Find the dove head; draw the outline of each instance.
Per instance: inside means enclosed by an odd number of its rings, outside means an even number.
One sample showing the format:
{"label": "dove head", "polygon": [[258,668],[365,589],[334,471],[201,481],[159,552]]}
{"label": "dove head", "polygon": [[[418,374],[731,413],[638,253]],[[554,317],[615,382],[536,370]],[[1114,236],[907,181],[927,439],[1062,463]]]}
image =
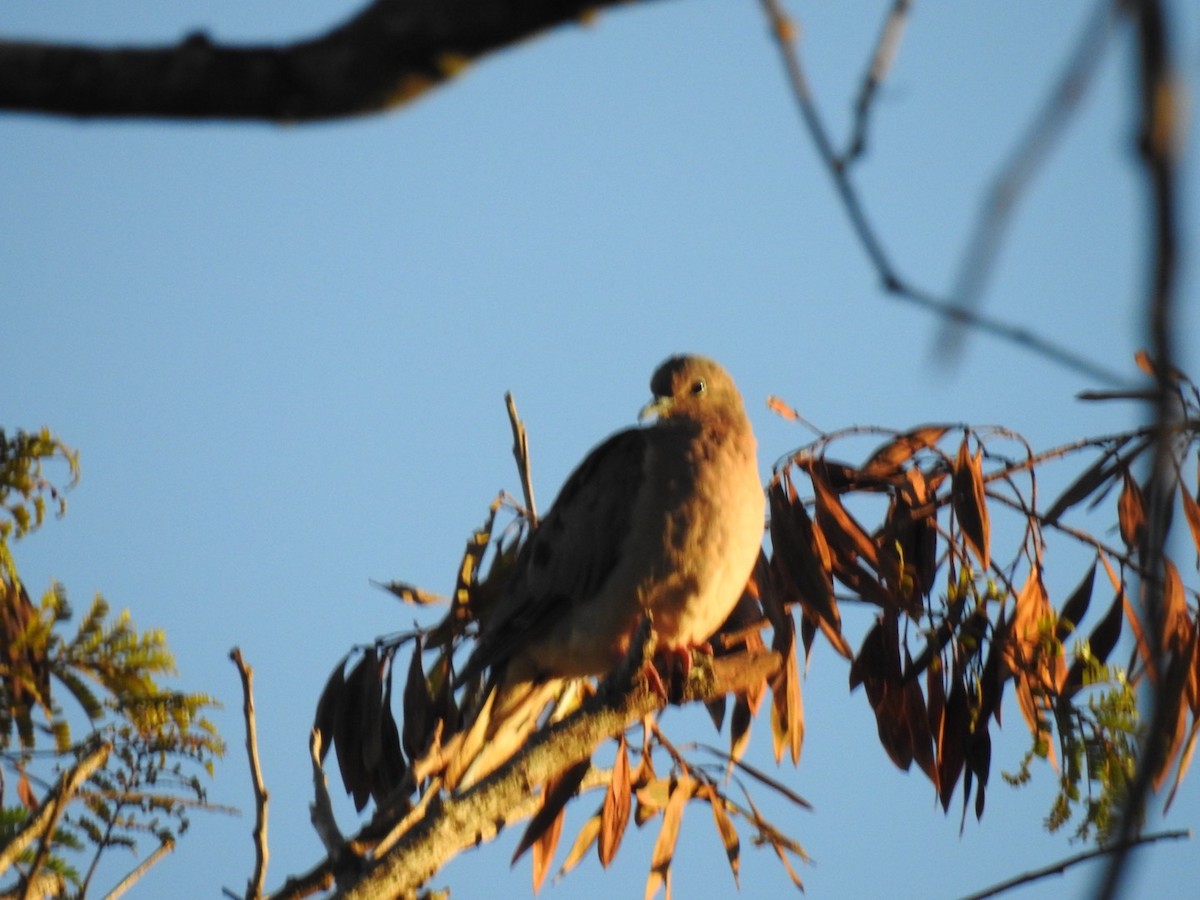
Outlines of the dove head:
{"label": "dove head", "polygon": [[654,398],[640,413],[640,420],[655,414],[660,420],[678,417],[698,419],[714,415],[730,415],[744,417],[742,398],[731,377],[722,366],[705,356],[681,355],[668,358],[653,374],[650,385]]}

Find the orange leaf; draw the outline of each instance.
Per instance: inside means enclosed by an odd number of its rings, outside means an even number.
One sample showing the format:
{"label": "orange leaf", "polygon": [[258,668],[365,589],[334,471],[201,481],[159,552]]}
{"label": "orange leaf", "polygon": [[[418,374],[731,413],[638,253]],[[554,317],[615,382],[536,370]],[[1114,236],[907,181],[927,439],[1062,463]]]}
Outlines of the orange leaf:
{"label": "orange leaf", "polygon": [[[584,759],[548,779],[543,786],[542,804],[532,818],[510,862],[515,863],[525,851],[539,842],[548,830],[561,830],[561,814],[567,803],[575,794],[591,764],[590,759]],[[541,849],[542,878],[558,838],[556,833],[549,841],[549,848],[544,842]],[[534,869],[535,889],[540,882],[539,871],[539,860],[535,852]]]}
{"label": "orange leaf", "polygon": [[786,746],[794,764],[798,764],[804,733],[803,709],[800,685],[794,621],[789,617],[784,628],[776,632],[774,649],[784,657],[784,664],[772,680],[772,709],[771,722],[776,763],[780,761]]}
{"label": "orange leaf", "polygon": [[949,428],[945,426],[931,425],[917,428],[897,436],[880,447],[868,459],[861,470],[864,477],[875,478],[886,478],[896,474],[902,465],[906,462],[918,451],[935,445]]}
{"label": "orange leaf", "polygon": [[535,895],[539,890],[548,871],[558,842],[560,838],[565,816],[565,807],[561,807],[553,821],[532,844],[531,864],[532,868],[532,885]]}
{"label": "orange leaf", "polygon": [[1139,548],[1143,537],[1146,523],[1144,504],[1141,490],[1126,467],[1123,471],[1123,487],[1118,502],[1118,518],[1121,536],[1128,547],[1135,550]]}
{"label": "orange leaf", "polygon": [[601,826],[601,820],[599,815],[594,815],[584,823],[558,873],[558,877],[562,877],[569,873],[582,859],[597,840]]}
{"label": "orange leaf", "polygon": [[987,508],[982,470],[982,448],[973,456],[969,453],[968,438],[964,437],[954,464],[952,479],[952,505],[961,530],[981,564],[982,570],[987,571],[990,566],[990,526]]}
{"label": "orange leaf", "polygon": [[713,813],[714,822],[725,849],[727,858],[735,881],[735,886],[738,886],[740,843],[739,837],[727,811],[725,798],[710,784],[702,784],[697,790],[697,795],[705,798],[709,803]]}
{"label": "orange leaf", "polygon": [[650,876],[647,883],[646,899],[652,897],[657,891],[659,886],[665,886],[665,897],[670,898],[670,868],[676,845],[684,806],[693,794],[696,785],[689,776],[683,775],[673,787],[663,815],[663,821],[653,850]]}
{"label": "orange leaf", "polygon": [[628,821],[630,812],[631,778],[626,741],[623,733],[619,740],[615,763],[604,801],[601,814],[601,828],[598,847],[599,858],[603,867],[607,868],[615,856]]}

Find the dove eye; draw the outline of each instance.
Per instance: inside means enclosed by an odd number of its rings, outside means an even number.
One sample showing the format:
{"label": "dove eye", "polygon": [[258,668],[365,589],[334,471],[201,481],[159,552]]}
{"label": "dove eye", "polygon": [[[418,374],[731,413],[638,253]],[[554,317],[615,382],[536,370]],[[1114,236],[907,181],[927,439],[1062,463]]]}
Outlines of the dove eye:
{"label": "dove eye", "polygon": [[706,384],[704,379],[698,379],[691,385],[691,392],[694,396],[706,393]]}

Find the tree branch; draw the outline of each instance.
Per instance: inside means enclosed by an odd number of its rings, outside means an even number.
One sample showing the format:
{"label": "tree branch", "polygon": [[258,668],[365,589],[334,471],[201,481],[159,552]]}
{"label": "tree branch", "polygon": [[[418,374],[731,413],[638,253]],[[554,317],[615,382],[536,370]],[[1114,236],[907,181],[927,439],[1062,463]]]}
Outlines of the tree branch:
{"label": "tree branch", "polygon": [[1168,665],[1170,653],[1165,638],[1164,561],[1174,501],[1173,485],[1172,426],[1180,414],[1172,378],[1175,369],[1173,331],[1178,261],[1176,154],[1180,138],[1179,105],[1165,12],[1159,0],[1123,0],[1121,5],[1132,21],[1137,41],[1136,76],[1140,93],[1138,147],[1149,195],[1150,268],[1146,302],[1147,329],[1156,375],[1155,394],[1151,414],[1156,433],[1154,451],[1146,488],[1146,523],[1139,546],[1143,572],[1140,597],[1158,672],[1163,673],[1152,691],[1149,724],[1141,743],[1138,768],[1122,808],[1116,848],[1097,894],[1101,900],[1109,900],[1119,894],[1130,844],[1140,828],[1157,769],[1166,762],[1167,744],[1183,696],[1185,673]]}
{"label": "tree branch", "polygon": [[[85,756],[70,770],[61,776],[53,789],[19,833],[12,838],[0,851],[0,872],[6,871],[33,841],[40,839],[44,848],[49,846],[51,836],[64,807],[91,775],[106,762],[112,749],[110,744],[105,743],[100,745]],[[27,875],[31,883],[39,865],[35,865]]]}
{"label": "tree branch", "polygon": [[1060,875],[1074,865],[1114,853],[1123,853],[1135,847],[1165,840],[1190,839],[1192,834],[1187,830],[1177,830],[1142,836],[1120,846],[1099,847],[1067,858],[1038,869],[1024,873],[980,891],[963,897],[962,900],[984,900],[1012,889],[1052,875]]}
{"label": "tree branch", "polygon": [[784,11],[780,0],[760,0],[778,44],[790,85],[802,118],[822,162],[830,176],[852,228],[882,283],[883,289],[894,296],[935,314],[948,323],[965,325],[1025,349],[1057,364],[1101,383],[1125,386],[1129,381],[1105,366],[1043,337],[1024,327],[986,316],[976,310],[966,308],[954,298],[946,299],[917,287],[902,277],[892,261],[854,183],[844,162],[837,154],[808,84],[796,44],[796,28]]}
{"label": "tree branch", "polygon": [[246,743],[256,808],[256,817],[253,835],[255,850],[255,867],[247,886],[246,899],[251,900],[262,896],[268,858],[268,842],[267,838],[269,794],[264,783],[258,752],[255,711],[253,692],[253,669],[245,663],[239,647],[235,647],[230,653],[230,658],[237,668],[242,682],[244,701],[243,709],[246,727]]}
{"label": "tree branch", "polygon": [[319,36],[289,44],[232,46],[217,45],[200,32],[172,46],[100,48],[0,40],[0,109],[81,117],[127,117],[185,119],[235,119],[289,122],[322,120],[379,112],[401,105],[457,74],[475,59],[602,8],[616,6],[616,0],[375,0],[346,22]]}
{"label": "tree branch", "polygon": [[[662,707],[662,698],[643,685],[628,693],[606,686],[569,717],[535,735],[517,756],[467,792],[432,803],[426,815],[358,881],[341,895],[356,900],[413,896],[422,884],[460,852],[477,844],[477,837],[489,831],[488,825],[528,798],[529,789],[571,765],[588,758],[604,739],[622,734],[629,724]],[[779,654],[769,652],[713,659],[710,677],[694,677],[687,684],[683,702],[701,702],[760,684],[780,667]]]}

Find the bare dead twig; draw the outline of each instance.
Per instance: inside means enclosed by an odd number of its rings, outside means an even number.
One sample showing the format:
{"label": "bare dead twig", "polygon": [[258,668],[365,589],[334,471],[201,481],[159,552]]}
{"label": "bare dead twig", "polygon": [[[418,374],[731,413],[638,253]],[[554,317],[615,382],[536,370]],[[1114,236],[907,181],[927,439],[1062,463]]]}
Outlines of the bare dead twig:
{"label": "bare dead twig", "polygon": [[518,415],[513,396],[510,391],[505,393],[505,400],[514,439],[513,452],[521,481],[526,512],[532,527],[536,527],[538,519],[532,484],[530,459],[527,432]]}
{"label": "bare dead twig", "polygon": [[247,887],[246,900],[254,900],[263,894],[268,858],[268,810],[269,794],[264,783],[258,751],[255,711],[253,693],[253,670],[244,660],[240,648],[236,647],[230,653],[230,658],[237,668],[242,682],[244,704],[243,709],[246,728],[246,743],[256,809],[256,816],[253,834],[255,849],[255,866]]}
{"label": "bare dead twig", "polygon": [[1075,865],[1118,852],[1126,852],[1130,849],[1164,840],[1191,839],[1191,833],[1187,830],[1178,830],[1147,835],[1133,840],[1123,847],[1101,847],[1080,853],[1038,869],[1029,871],[975,893],[965,896],[961,900],[984,900],[1013,889],[1053,875],[1060,875]]}
{"label": "bare dead twig", "polygon": [[[1018,201],[1065,131],[1072,115],[1079,107],[1093,81],[1116,22],[1116,10],[1112,0],[1097,0],[1093,13],[1084,27],[1060,77],[993,180],[977,215],[971,237],[964,252],[952,296],[956,305],[965,312],[977,309],[987,279],[991,272]],[[940,351],[951,355],[960,351],[964,342],[964,319],[946,318],[935,342]]]}
{"label": "bare dead twig", "polygon": [[896,297],[933,313],[947,321],[961,323],[1037,355],[1098,382],[1116,386],[1125,386],[1129,380],[1103,366],[1024,327],[986,316],[979,312],[915,287],[900,275],[887,252],[846,169],[837,155],[809,87],[800,59],[795,36],[796,28],[781,7],[782,0],[760,0],[780,50],[791,87],[803,120],[823,164],[828,172],[856,235],[881,280],[884,290]]}
{"label": "bare dead twig", "polygon": [[105,896],[104,900],[117,900],[122,896],[155,865],[168,854],[173,851],[175,844],[173,840],[165,840],[159,847],[128,874]]}
{"label": "bare dead twig", "polygon": [[882,28],[855,103],[854,129],[846,150],[839,159],[839,164],[843,169],[855,162],[865,152],[870,115],[879,89],[891,69],[908,20],[908,16],[914,0],[894,0]]}

